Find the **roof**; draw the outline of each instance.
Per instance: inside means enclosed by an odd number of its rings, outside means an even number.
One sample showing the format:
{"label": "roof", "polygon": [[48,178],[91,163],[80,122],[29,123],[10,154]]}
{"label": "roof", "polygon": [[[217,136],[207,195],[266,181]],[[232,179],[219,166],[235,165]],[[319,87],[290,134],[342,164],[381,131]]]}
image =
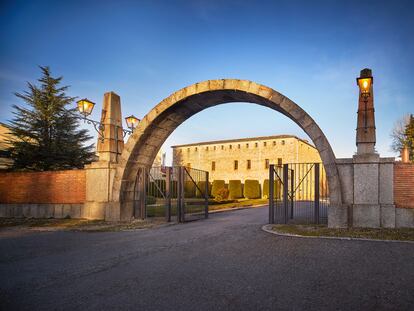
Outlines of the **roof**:
{"label": "roof", "polygon": [[255,137],[243,138],[235,139],[219,140],[211,141],[199,142],[187,144],[177,145],[171,146],[171,148],[189,147],[192,146],[207,145],[216,144],[233,143],[251,141],[255,141],[271,140],[275,139],[292,138],[296,139],[314,148],[316,148],[306,140],[298,137],[294,135],[274,135],[272,136],[265,136]]}

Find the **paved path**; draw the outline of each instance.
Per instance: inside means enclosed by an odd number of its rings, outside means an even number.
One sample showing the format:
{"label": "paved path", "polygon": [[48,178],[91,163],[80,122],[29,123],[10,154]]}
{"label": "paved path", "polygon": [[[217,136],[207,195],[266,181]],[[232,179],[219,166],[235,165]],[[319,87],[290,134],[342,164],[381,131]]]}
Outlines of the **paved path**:
{"label": "paved path", "polygon": [[384,310],[414,310],[414,244],[354,241],[303,239],[280,237],[263,232],[259,227],[266,222],[267,208],[256,208],[212,215],[209,220],[133,232],[93,233],[67,232],[46,232],[0,239],[0,301],[2,309],[45,310],[57,309],[74,310],[113,310],[117,309],[156,310]]}

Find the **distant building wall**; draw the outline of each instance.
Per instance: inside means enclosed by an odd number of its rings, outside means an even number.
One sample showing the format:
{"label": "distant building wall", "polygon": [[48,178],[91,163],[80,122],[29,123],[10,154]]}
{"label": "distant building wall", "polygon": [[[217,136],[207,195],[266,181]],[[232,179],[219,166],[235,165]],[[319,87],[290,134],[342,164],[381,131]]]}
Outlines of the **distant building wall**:
{"label": "distant building wall", "polygon": [[182,165],[208,171],[210,175],[210,180],[217,180],[221,179],[227,182],[234,179],[238,180],[255,179],[262,183],[269,175],[268,164],[292,163],[303,163],[322,162],[317,149],[306,141],[290,135],[281,135],[277,136],[271,136],[250,138],[197,143],[185,145],[173,146],[173,165]]}

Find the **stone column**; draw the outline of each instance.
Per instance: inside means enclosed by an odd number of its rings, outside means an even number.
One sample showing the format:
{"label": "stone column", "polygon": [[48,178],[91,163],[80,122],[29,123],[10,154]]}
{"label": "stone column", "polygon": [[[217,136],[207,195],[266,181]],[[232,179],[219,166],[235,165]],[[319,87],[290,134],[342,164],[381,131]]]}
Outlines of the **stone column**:
{"label": "stone column", "polygon": [[102,132],[103,138],[98,137],[97,146],[99,161],[91,163],[90,165],[85,166],[86,172],[86,199],[82,216],[85,218],[111,220],[119,220],[119,213],[114,213],[114,209],[112,205],[112,187],[118,160],[124,146],[122,126],[122,119],[120,97],[112,91],[104,94],[103,106],[102,110],[101,121],[104,127]]}
{"label": "stone column", "polygon": [[117,163],[120,153],[121,155],[124,144],[123,137],[121,108],[120,97],[113,92],[104,93],[103,107],[101,117],[101,123],[104,127],[102,134],[103,134],[103,140],[99,136],[97,143],[97,149],[100,161],[108,161],[112,163]]}
{"label": "stone column", "polygon": [[[356,141],[357,149],[357,154],[353,156],[353,203],[351,219],[353,227],[391,227],[395,226],[395,208],[393,204],[393,158],[381,159],[379,155],[375,151],[376,135],[373,93],[372,83],[368,96],[364,96],[360,91],[359,100]],[[371,77],[373,72],[369,69],[365,69],[361,71],[361,78]]]}
{"label": "stone column", "polygon": [[[375,153],[374,147],[376,142],[375,113],[374,107],[373,84],[373,77],[372,82],[370,88],[368,96],[363,94],[360,89],[359,96],[358,114],[357,123],[356,137],[357,153],[360,154],[371,154]],[[368,78],[372,77],[372,73],[371,69],[365,69],[361,70],[360,74],[360,78]]]}

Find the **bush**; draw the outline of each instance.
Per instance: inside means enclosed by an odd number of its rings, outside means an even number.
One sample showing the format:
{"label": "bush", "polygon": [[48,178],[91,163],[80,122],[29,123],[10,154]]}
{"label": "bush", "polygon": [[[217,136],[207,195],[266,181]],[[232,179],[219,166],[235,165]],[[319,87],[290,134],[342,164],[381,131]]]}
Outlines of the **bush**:
{"label": "bush", "polygon": [[[276,179],[274,185],[274,198],[277,199],[281,199],[282,197],[282,192],[281,194],[282,189],[280,180]],[[263,193],[263,198],[268,198],[269,196],[269,179],[265,179],[263,183],[263,190],[262,195]]]}
{"label": "bush", "polygon": [[222,188],[218,190],[216,195],[215,200],[220,202],[223,201],[227,200],[229,195],[229,190],[226,188]]}
{"label": "bush", "polygon": [[258,180],[245,180],[244,189],[244,197],[250,199],[254,199],[261,198],[261,192],[260,185]]}
{"label": "bush", "polygon": [[235,199],[242,198],[243,196],[242,191],[242,187],[241,180],[230,180],[228,190],[229,188],[229,198],[231,199]]}
{"label": "bush", "polygon": [[[201,181],[197,182],[197,187],[196,189],[196,197],[199,198],[204,198],[204,194],[206,185],[206,181]],[[211,192],[211,183],[209,183],[208,188],[208,196],[210,196]],[[201,189],[201,193],[200,191]]]}
{"label": "bush", "polygon": [[196,194],[196,187],[194,183],[190,180],[188,180],[184,182],[184,196],[187,198],[194,198]]}
{"label": "bush", "polygon": [[156,203],[156,198],[154,196],[148,195],[146,197],[146,203],[147,205],[151,205]]}
{"label": "bush", "polygon": [[217,195],[219,190],[223,188],[225,188],[225,181],[223,180],[214,180],[212,184],[211,196],[216,197]]}

